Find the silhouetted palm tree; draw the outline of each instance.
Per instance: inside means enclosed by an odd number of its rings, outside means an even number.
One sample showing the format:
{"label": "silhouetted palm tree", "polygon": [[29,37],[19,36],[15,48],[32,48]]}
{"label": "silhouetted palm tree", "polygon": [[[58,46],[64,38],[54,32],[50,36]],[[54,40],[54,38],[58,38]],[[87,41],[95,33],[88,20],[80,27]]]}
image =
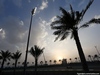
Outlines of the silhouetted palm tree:
{"label": "silhouetted palm tree", "polygon": [[47,61],[45,61],[45,65],[47,65]]}
{"label": "silhouetted palm tree", "polygon": [[15,59],[14,70],[14,75],[15,75],[16,67],[17,67],[17,63],[22,54],[21,52],[17,50],[17,52],[16,53],[12,53],[11,57],[14,61]]}
{"label": "silhouetted palm tree", "polygon": [[43,65],[43,61],[40,61],[40,64]]}
{"label": "silhouetted palm tree", "polygon": [[43,53],[44,48],[40,49],[42,48],[39,48],[36,44],[33,49],[33,47],[32,47],[29,52],[30,52],[30,53],[35,59],[35,75],[37,74],[37,70],[38,60],[39,56]]}
{"label": "silhouetted palm tree", "polygon": [[76,63],[77,61],[77,57],[75,57]]}
{"label": "silhouetted palm tree", "polygon": [[85,9],[84,8],[81,12],[77,11],[74,11],[71,5],[70,6],[70,10],[72,11],[69,12],[64,9],[61,7],[60,8],[60,9],[62,13],[62,15],[61,16],[57,16],[57,20],[55,20],[55,21],[51,23],[51,28],[56,30],[53,34],[58,36],[56,37],[55,41],[59,39],[57,38],[60,38],[60,40],[64,40],[69,34],[71,34],[71,38],[75,38],[74,39],[76,43],[79,55],[82,63],[83,69],[86,73],[87,72],[89,71],[86,61],[84,53],[82,48],[81,45],[78,34],[78,30],[81,28],[88,27],[88,24],[96,22],[97,24],[98,22],[98,20],[91,19],[93,20],[91,21],[90,21],[82,25],[80,25],[80,23],[83,19],[83,17],[86,12],[90,6],[93,2],[95,0],[90,0],[88,4]]}
{"label": "silhouetted palm tree", "polygon": [[94,56],[94,59],[98,59],[96,60],[99,61],[99,57],[96,53]]}
{"label": "silhouetted palm tree", "polygon": [[92,60],[92,59],[91,55],[88,55],[88,56],[90,60],[91,62]]}
{"label": "silhouetted palm tree", "polygon": [[57,61],[55,59],[54,61],[55,65]]}
{"label": "silhouetted palm tree", "polygon": [[1,57],[0,58],[2,59],[1,68],[1,75],[2,75],[2,71],[5,61],[10,60],[11,54],[8,50],[6,51],[1,50],[0,53]]}
{"label": "silhouetted palm tree", "polygon": [[7,65],[8,67],[10,64],[10,62],[8,62]]}
{"label": "silhouetted palm tree", "polygon": [[71,58],[69,59],[72,64],[72,59]]}
{"label": "silhouetted palm tree", "polygon": [[51,66],[52,61],[53,60],[49,60]]}
{"label": "silhouetted palm tree", "polygon": [[60,64],[62,61],[60,58],[59,60]]}
{"label": "silhouetted palm tree", "polygon": [[34,62],[31,63],[34,64]]}

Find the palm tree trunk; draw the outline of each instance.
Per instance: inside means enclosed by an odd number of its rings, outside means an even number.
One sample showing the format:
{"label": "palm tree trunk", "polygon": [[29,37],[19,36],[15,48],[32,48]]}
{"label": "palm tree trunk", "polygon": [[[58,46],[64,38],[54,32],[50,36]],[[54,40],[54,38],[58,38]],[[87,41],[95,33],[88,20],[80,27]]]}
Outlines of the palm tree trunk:
{"label": "palm tree trunk", "polygon": [[14,71],[14,75],[15,75],[17,63],[17,60],[15,60],[15,64]]}
{"label": "palm tree trunk", "polygon": [[83,52],[83,50],[81,46],[80,40],[79,39],[77,30],[74,30],[73,33],[74,37],[77,47],[78,51],[81,61],[84,73],[85,72],[89,72],[88,66],[86,62],[85,56]]}
{"label": "palm tree trunk", "polygon": [[37,60],[39,59],[35,58],[35,75],[37,75]]}
{"label": "palm tree trunk", "polygon": [[4,66],[5,59],[3,59],[1,67],[1,70],[0,75],[2,75],[3,66]]}

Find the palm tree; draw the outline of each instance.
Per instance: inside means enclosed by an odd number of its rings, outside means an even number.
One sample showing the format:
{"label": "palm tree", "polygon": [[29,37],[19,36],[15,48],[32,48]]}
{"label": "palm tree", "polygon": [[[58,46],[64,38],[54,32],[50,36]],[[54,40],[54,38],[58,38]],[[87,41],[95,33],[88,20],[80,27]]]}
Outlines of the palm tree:
{"label": "palm tree", "polygon": [[69,59],[72,64],[72,59],[71,58]]}
{"label": "palm tree", "polygon": [[71,12],[67,11],[61,7],[60,8],[60,9],[62,13],[62,15],[61,16],[57,16],[57,19],[53,22],[51,24],[51,28],[55,30],[53,34],[58,36],[55,38],[55,41],[58,40],[59,37],[61,41],[65,39],[70,33],[71,35],[71,39],[74,38],[74,40],[75,40],[79,55],[81,60],[82,66],[84,71],[87,72],[89,71],[86,61],[84,53],[79,39],[78,32],[79,29],[84,28],[89,26],[89,24],[94,23],[100,23],[100,19],[94,19],[94,18],[82,25],[80,25],[80,23],[83,19],[83,17],[90,6],[93,2],[95,0],[90,0],[88,4],[85,9],[84,8],[81,12],[79,11],[74,11],[71,5],[70,6],[71,11],[69,11]]}
{"label": "palm tree", "polygon": [[32,47],[29,52],[30,52],[30,53],[35,59],[35,75],[37,74],[37,70],[38,60],[39,56],[43,53],[44,48],[40,49],[42,48],[40,48],[36,45],[34,45],[34,48]]}
{"label": "palm tree", "polygon": [[99,57],[96,53],[94,56],[94,59],[98,59],[96,60],[99,61]]}
{"label": "palm tree", "polygon": [[21,52],[17,50],[17,52],[12,54],[11,57],[14,61],[15,59],[14,70],[14,75],[15,75],[16,67],[17,67],[17,63],[22,54]]}
{"label": "palm tree", "polygon": [[88,56],[90,60],[91,62],[92,60],[92,59],[91,55],[88,55]]}
{"label": "palm tree", "polygon": [[49,60],[51,66],[51,64],[52,60]]}
{"label": "palm tree", "polygon": [[60,64],[62,60],[60,58],[59,60]]}
{"label": "palm tree", "polygon": [[2,59],[1,68],[1,75],[2,75],[2,71],[5,61],[10,60],[11,54],[8,50],[6,51],[1,50],[0,54],[0,56],[1,54],[0,59]]}
{"label": "palm tree", "polygon": [[77,61],[77,57],[75,57],[76,63]]}
{"label": "palm tree", "polygon": [[45,61],[45,65],[47,65],[47,61]]}
{"label": "palm tree", "polygon": [[40,61],[40,64],[43,65],[43,61]]}
{"label": "palm tree", "polygon": [[34,64],[34,62],[31,63]]}
{"label": "palm tree", "polygon": [[7,65],[8,67],[10,64],[10,62],[8,62]]}
{"label": "palm tree", "polygon": [[55,65],[57,61],[55,59],[54,61]]}

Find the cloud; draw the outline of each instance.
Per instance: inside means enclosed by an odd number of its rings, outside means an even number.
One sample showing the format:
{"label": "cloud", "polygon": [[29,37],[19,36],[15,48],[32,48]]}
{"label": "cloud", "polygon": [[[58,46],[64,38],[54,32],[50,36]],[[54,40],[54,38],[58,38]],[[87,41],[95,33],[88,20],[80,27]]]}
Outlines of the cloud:
{"label": "cloud", "polygon": [[54,2],[55,0],[52,1]]}
{"label": "cloud", "polygon": [[47,0],[43,0],[42,3],[42,5],[38,8],[41,10],[43,10],[48,7],[48,1]]}
{"label": "cloud", "polygon": [[[11,48],[16,49],[16,45],[18,45],[27,42],[25,41],[26,39],[26,33],[27,31],[25,26],[24,25],[23,21],[18,18],[10,16],[9,16],[5,18],[2,24],[0,24],[0,37],[2,37],[0,40],[0,48],[5,49],[5,48],[8,49],[6,48],[13,49]],[[1,42],[2,40],[2,44]]]}
{"label": "cloud", "polygon": [[12,0],[15,5],[19,7],[23,6],[22,5],[22,0]]}
{"label": "cloud", "polygon": [[81,0],[81,1],[78,6],[80,7],[80,6],[84,4],[85,0]]}
{"label": "cloud", "polygon": [[50,21],[51,22],[56,21],[54,20],[58,17],[55,16],[51,18]]}
{"label": "cloud", "polygon": [[0,29],[0,38],[4,39],[5,37],[5,32],[1,27]]}
{"label": "cloud", "polygon": [[95,15],[94,19],[95,18],[96,19],[100,18],[100,15]]}

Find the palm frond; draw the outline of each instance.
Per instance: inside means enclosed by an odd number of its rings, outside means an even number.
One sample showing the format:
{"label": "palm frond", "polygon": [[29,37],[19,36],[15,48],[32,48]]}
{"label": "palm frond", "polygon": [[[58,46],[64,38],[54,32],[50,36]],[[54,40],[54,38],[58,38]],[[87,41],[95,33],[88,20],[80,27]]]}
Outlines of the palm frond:
{"label": "palm frond", "polygon": [[62,36],[60,40],[61,41],[65,39],[69,34],[69,32],[65,32]]}
{"label": "palm frond", "polygon": [[[64,19],[66,18],[69,19],[69,22],[71,20],[72,17],[71,17],[71,14],[67,11],[64,9],[61,6],[60,9],[63,14],[62,16],[64,17],[62,19]],[[65,18],[64,18],[65,17]],[[66,21],[66,20],[65,20]]]}
{"label": "palm frond", "polygon": [[57,41],[61,34],[62,33],[58,34],[59,35],[55,38],[54,42]]}
{"label": "palm frond", "polygon": [[96,19],[95,18],[91,19],[89,22],[87,22],[78,28],[81,29],[79,28],[84,28],[89,27],[89,25],[93,23],[100,24],[100,18]]}
{"label": "palm frond", "polygon": [[91,19],[88,23],[89,24],[93,23],[100,24],[100,18],[96,19],[95,18]]}
{"label": "palm frond", "polygon": [[57,30],[56,32],[55,30],[53,34],[55,35],[59,35],[61,32],[61,30]]}
{"label": "palm frond", "polygon": [[74,11],[71,4],[70,5],[71,14],[73,19],[73,21],[75,17],[74,12]]}
{"label": "palm frond", "polygon": [[81,26],[80,25],[79,30],[81,28],[85,28],[89,27],[89,24],[85,24]]}
{"label": "palm frond", "polygon": [[93,2],[95,0],[90,0],[90,1],[87,5],[85,9],[81,11],[82,17],[81,15],[81,20],[82,20],[84,15]]}

